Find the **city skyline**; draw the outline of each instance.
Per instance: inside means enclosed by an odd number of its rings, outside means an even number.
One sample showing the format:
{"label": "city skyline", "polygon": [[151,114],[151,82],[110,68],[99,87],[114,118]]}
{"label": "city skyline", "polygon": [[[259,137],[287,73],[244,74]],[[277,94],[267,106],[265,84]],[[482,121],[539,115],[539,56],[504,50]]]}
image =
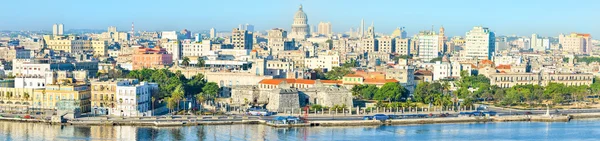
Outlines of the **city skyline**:
{"label": "city skyline", "polygon": [[[21,1],[5,1],[6,11],[20,11],[16,13],[0,13],[0,19],[13,19],[0,22],[0,30],[42,30],[51,31],[54,23],[65,23],[65,30],[76,29],[105,29],[110,26],[116,26],[121,31],[130,31],[131,22],[136,22],[136,30],[142,30],[155,31],[188,29],[194,31],[216,28],[222,31],[228,31],[240,24],[248,23],[254,25],[256,30],[261,32],[274,28],[282,28],[289,32],[293,17],[299,5],[303,5],[310,25],[316,25],[320,22],[331,22],[333,33],[345,33],[351,28],[357,29],[360,25],[360,20],[364,18],[367,23],[374,22],[378,33],[390,34],[396,27],[406,27],[409,37],[423,30],[430,30],[433,25],[435,31],[441,26],[446,27],[446,34],[450,36],[463,36],[472,26],[481,26],[488,27],[499,35],[511,35],[528,36],[534,33],[543,36],[550,36],[554,37],[561,33],[581,32],[596,35],[600,33],[600,28],[593,26],[600,22],[584,13],[600,13],[600,11],[592,7],[600,3],[596,1],[591,1],[587,4],[535,0],[529,1],[505,1],[501,3],[472,1],[470,0],[457,2],[441,1],[374,1],[367,3],[356,1],[315,1],[311,0],[297,1],[239,1],[236,5],[232,5],[228,2],[214,1],[197,2],[193,1],[161,2],[156,1],[143,3],[137,0],[122,2],[110,0],[106,1],[57,1],[34,1],[38,4],[27,7],[36,10],[23,10],[22,6],[28,4]],[[48,15],[41,11],[53,11]],[[53,9],[60,6],[69,8]],[[269,8],[258,8],[262,6]]]}

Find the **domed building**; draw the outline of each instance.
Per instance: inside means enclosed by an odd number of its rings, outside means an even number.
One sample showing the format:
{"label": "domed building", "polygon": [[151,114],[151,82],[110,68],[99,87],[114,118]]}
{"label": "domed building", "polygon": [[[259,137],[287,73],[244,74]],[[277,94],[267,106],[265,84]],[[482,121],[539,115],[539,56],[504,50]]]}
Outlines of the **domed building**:
{"label": "domed building", "polygon": [[292,26],[292,29],[291,34],[287,35],[290,37],[296,39],[306,39],[310,34],[310,30],[306,13],[305,14],[302,8],[302,6],[301,4],[298,10],[295,14]]}

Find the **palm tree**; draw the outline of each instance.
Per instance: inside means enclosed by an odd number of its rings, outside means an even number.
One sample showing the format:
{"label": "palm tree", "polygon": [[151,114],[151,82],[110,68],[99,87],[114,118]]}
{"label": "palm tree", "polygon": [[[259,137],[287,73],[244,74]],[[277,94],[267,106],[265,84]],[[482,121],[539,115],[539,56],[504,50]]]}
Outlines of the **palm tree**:
{"label": "palm tree", "polygon": [[182,63],[182,65],[187,66],[189,66],[190,60],[188,57],[184,57]]}
{"label": "palm tree", "polygon": [[153,96],[151,96],[152,108],[152,113],[151,113],[153,117],[155,111],[154,108],[154,104],[156,100],[157,99]]}
{"label": "palm tree", "polygon": [[28,92],[26,92],[24,93],[24,97],[27,101],[28,100],[30,96]]}
{"label": "palm tree", "polygon": [[199,56],[197,59],[197,66],[202,67],[206,66],[205,65],[205,59],[204,61],[203,57]]}
{"label": "palm tree", "polygon": [[202,104],[206,99],[206,97],[204,93],[200,92],[200,93],[195,95],[197,103],[200,105],[200,109],[198,110],[202,111]]}

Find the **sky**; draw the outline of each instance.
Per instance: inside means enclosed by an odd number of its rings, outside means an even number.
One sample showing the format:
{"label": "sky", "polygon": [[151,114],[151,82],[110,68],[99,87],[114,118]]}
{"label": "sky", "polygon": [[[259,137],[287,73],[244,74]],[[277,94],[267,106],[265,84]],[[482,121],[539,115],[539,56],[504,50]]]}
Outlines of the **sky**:
{"label": "sky", "polygon": [[53,23],[64,23],[65,30],[74,29],[105,29],[109,26],[116,26],[120,31],[131,30],[131,22],[135,22],[135,30],[146,30],[151,31],[188,29],[192,31],[205,30],[215,28],[219,31],[229,31],[241,24],[248,23],[254,25],[256,30],[262,31],[274,28],[290,29],[294,14],[301,3],[308,17],[309,24],[316,26],[320,21],[331,22],[334,32],[345,32],[352,28],[359,28],[361,19],[365,20],[367,26],[374,22],[376,32],[389,34],[397,27],[404,27],[410,36],[422,30],[430,30],[433,25],[436,32],[442,25],[446,30],[446,34],[450,36],[462,36],[474,26],[481,26],[488,27],[498,35],[510,35],[529,36],[533,33],[537,33],[542,36],[556,36],[561,33],[580,32],[600,36],[600,0],[438,0],[5,0],[1,2],[0,20],[0,30],[46,30],[50,31]]}

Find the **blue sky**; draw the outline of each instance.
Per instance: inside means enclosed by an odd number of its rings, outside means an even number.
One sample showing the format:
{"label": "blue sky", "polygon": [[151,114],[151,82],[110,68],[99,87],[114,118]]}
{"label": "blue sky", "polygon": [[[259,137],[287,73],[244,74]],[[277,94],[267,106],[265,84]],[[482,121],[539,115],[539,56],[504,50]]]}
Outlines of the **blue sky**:
{"label": "blue sky", "polygon": [[421,30],[431,29],[434,24],[436,31],[443,24],[448,35],[464,35],[471,27],[480,25],[488,27],[500,35],[529,35],[533,33],[537,33],[543,36],[556,36],[560,33],[579,32],[600,36],[600,1],[595,0],[435,0],[284,0],[124,0],[3,0],[0,15],[0,30],[51,30],[52,23],[64,23],[66,29],[105,29],[109,26],[116,26],[121,30],[130,30],[131,22],[135,22],[136,30],[180,30],[186,28],[193,31],[210,29],[212,26],[218,30],[230,30],[239,24],[248,23],[255,25],[255,30],[265,30],[277,27],[289,30],[293,16],[300,4],[304,5],[304,10],[307,14],[311,25],[317,25],[319,21],[328,21],[332,23],[334,32],[346,32],[352,27],[358,27],[362,18],[369,26],[373,20],[377,32],[390,33],[397,27],[406,27],[410,36]]}

